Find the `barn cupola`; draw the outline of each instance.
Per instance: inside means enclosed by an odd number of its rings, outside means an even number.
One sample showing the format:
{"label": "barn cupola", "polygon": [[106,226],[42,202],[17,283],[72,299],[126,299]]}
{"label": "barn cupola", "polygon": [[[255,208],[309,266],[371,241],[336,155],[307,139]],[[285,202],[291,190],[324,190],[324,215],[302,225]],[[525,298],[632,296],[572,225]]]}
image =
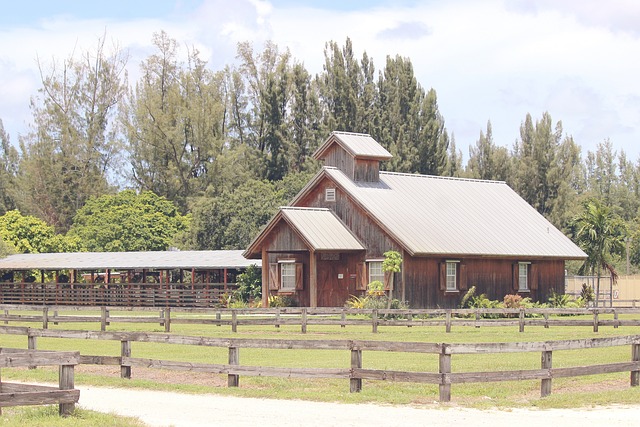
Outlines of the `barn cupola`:
{"label": "barn cupola", "polygon": [[379,178],[380,162],[391,159],[392,155],[368,134],[351,133],[334,131],[314,153],[313,158],[324,162],[325,166],[333,166],[345,173],[352,180],[358,182],[377,182]]}

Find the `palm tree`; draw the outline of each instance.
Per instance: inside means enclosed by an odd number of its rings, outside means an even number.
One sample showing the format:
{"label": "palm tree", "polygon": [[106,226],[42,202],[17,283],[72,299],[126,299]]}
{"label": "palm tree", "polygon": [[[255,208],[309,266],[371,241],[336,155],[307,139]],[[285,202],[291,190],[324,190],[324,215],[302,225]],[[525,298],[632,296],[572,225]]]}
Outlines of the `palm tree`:
{"label": "palm tree", "polygon": [[617,279],[617,274],[610,260],[611,254],[622,250],[624,246],[625,225],[621,218],[614,213],[598,199],[593,199],[585,202],[581,213],[573,219],[576,241],[588,256],[578,274],[584,274],[588,272],[592,274],[597,273],[597,280],[595,302],[598,307],[600,288],[600,276],[603,268],[609,272],[611,279],[611,287]]}

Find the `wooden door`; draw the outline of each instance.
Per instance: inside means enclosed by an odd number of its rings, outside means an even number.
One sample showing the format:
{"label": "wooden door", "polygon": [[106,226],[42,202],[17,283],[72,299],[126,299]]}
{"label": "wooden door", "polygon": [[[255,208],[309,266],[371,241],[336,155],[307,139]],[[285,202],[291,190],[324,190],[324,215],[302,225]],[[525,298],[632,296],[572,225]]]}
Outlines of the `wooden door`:
{"label": "wooden door", "polygon": [[317,266],[317,281],[318,297],[317,299],[319,307],[343,307],[349,296],[349,276],[346,264],[338,261],[318,261]]}

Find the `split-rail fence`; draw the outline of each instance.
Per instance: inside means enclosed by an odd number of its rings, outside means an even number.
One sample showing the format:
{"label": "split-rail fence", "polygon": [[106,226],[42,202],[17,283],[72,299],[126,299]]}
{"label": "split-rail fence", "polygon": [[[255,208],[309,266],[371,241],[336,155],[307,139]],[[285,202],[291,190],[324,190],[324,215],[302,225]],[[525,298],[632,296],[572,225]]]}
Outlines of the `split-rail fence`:
{"label": "split-rail fence", "polygon": [[27,350],[10,348],[0,348],[0,368],[16,367],[59,366],[59,388],[38,385],[2,382],[0,378],[0,414],[2,407],[17,406],[59,404],[59,413],[64,416],[69,415],[74,411],[75,405],[79,399],[80,391],[74,388],[74,366],[80,363],[80,352],[72,352],[45,351],[32,349]]}
{"label": "split-rail fence", "polygon": [[[197,324],[221,326],[231,326],[231,332],[237,332],[239,326],[273,326],[277,328],[286,325],[300,326],[302,333],[306,333],[309,325],[331,325],[345,327],[349,325],[370,325],[375,334],[380,326],[444,326],[447,333],[454,327],[515,326],[523,333],[526,326],[542,326],[546,328],[560,326],[591,326],[596,333],[600,326],[640,326],[640,308],[543,309],[539,308],[501,309],[362,309],[338,308],[256,308],[252,309],[202,308],[152,308],[130,307],[42,306],[10,305],[0,305],[0,321],[6,325],[10,323],[41,323],[44,330],[51,324],[99,322],[103,332],[111,322],[160,324],[169,333],[173,324]],[[80,315],[82,311],[100,312],[99,315]],[[131,312],[132,315],[113,315],[112,312]],[[14,314],[28,310],[31,314]],[[59,314],[72,311],[74,314]],[[151,313],[146,316],[139,313]]]}
{"label": "split-rail fence", "polygon": [[[451,386],[455,384],[531,380],[540,380],[541,397],[551,394],[553,379],[558,378],[621,372],[630,372],[630,386],[639,386],[640,376],[640,335],[558,341],[501,343],[437,343],[348,340],[295,340],[214,338],[155,333],[51,330],[6,326],[0,326],[0,334],[7,334],[27,336],[30,349],[35,349],[38,337],[101,340],[115,340],[121,342],[121,353],[119,357],[95,355],[80,355],[80,364],[120,365],[122,378],[131,378],[131,367],[160,368],[183,371],[193,371],[228,375],[229,387],[238,387],[240,375],[294,378],[322,378],[349,379],[351,393],[362,391],[363,380],[373,380],[437,384],[439,388],[439,398],[441,402],[451,401]],[[326,368],[306,368],[240,365],[240,350],[250,348],[282,350],[338,350],[351,351],[350,367]],[[146,342],[228,348],[228,364],[206,364],[132,357],[131,342]],[[484,372],[452,372],[453,356],[463,354],[518,353],[541,352],[541,365],[539,369]],[[433,354],[439,357],[438,372],[421,372],[369,369],[363,368],[363,351],[378,351]],[[554,368],[552,361],[554,351],[613,347],[614,346],[631,346],[631,361],[583,366]]]}

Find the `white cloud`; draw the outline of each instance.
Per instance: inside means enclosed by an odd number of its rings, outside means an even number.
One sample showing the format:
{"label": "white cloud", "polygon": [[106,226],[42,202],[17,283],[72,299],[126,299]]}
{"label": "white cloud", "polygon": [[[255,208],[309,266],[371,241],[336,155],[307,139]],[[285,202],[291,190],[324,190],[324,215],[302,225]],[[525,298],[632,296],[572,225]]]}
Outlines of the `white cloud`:
{"label": "white cloud", "polygon": [[637,78],[640,73],[640,32],[636,29],[640,16],[640,3],[625,0],[599,1],[486,1],[420,2],[396,6],[378,6],[363,10],[334,11],[309,7],[293,2],[281,7],[262,0],[206,0],[190,14],[179,18],[114,22],[105,20],[76,20],[71,17],[53,17],[37,27],[0,31],[0,77],[5,88],[0,89],[0,116],[9,132],[15,132],[15,117],[28,117],[28,101],[38,87],[35,58],[66,57],[75,46],[91,48],[106,29],[108,37],[118,40],[131,54],[131,77],[135,80],[137,65],[154,50],[151,45],[151,33],[164,29],[183,46],[195,46],[215,70],[235,61],[236,43],[249,39],[258,51],[264,41],[272,38],[282,49],[286,48],[313,73],[322,72],[324,44],[332,39],[342,45],[349,36],[359,57],[365,50],[379,68],[384,66],[386,55],[400,55],[411,58],[418,81],[426,88],[434,87],[438,93],[440,107],[450,132],[455,132],[458,145],[467,156],[467,144],[473,144],[490,118],[497,144],[511,145],[518,136],[519,125],[528,112],[536,119],[547,109],[555,121],[562,120],[566,132],[572,134],[585,151],[608,137],[617,149],[624,148],[634,159],[640,152],[635,142],[640,138],[640,83]]}

